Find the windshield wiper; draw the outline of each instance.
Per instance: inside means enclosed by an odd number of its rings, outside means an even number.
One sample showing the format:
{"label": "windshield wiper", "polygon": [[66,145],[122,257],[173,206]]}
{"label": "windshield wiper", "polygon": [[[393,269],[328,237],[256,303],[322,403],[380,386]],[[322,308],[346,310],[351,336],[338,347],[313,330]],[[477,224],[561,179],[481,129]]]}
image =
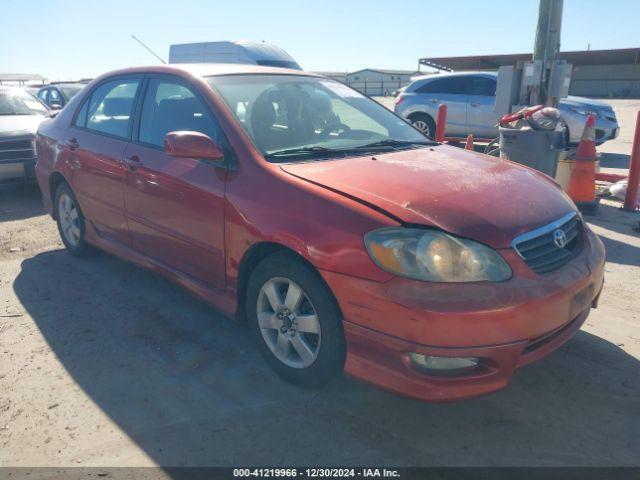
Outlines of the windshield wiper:
{"label": "windshield wiper", "polygon": [[277,157],[282,157],[302,155],[310,155],[332,153],[343,153],[346,151],[342,149],[334,149],[325,147],[317,146],[310,146],[308,147],[299,147],[281,150],[269,153],[265,156],[268,158]]}
{"label": "windshield wiper", "polygon": [[429,145],[437,145],[437,142],[427,140],[425,141],[406,141],[391,139],[386,139],[375,142],[358,146],[352,148],[355,150],[367,149],[371,148],[384,147],[410,147],[416,145],[424,146]]}
{"label": "windshield wiper", "polygon": [[404,141],[389,139],[383,140],[363,145],[345,148],[330,148],[319,146],[298,147],[276,151],[266,154],[266,158],[280,158],[294,156],[311,156],[334,155],[347,155],[351,153],[361,153],[364,151],[388,147],[410,147],[418,145],[422,146],[431,145],[435,145],[438,143],[431,141]]}

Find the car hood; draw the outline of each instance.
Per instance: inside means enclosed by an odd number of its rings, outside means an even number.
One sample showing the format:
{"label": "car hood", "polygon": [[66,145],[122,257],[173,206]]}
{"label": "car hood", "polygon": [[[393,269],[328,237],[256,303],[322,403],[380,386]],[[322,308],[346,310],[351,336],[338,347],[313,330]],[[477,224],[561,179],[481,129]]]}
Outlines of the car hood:
{"label": "car hood", "polygon": [[613,109],[608,103],[602,101],[594,100],[589,98],[574,96],[569,96],[560,100],[560,106],[586,107],[590,107],[598,110],[605,109]]}
{"label": "car hood", "polygon": [[382,211],[401,223],[432,226],[460,236],[471,238],[497,248],[508,248],[517,235],[549,223],[574,210],[574,206],[553,180],[537,171],[493,157],[449,146],[440,145],[406,151],[336,160],[281,165],[282,170],[301,179],[321,186]]}
{"label": "car hood", "polygon": [[28,133],[35,134],[39,125],[46,117],[41,115],[0,115],[0,135],[9,133],[13,134],[22,133]]}

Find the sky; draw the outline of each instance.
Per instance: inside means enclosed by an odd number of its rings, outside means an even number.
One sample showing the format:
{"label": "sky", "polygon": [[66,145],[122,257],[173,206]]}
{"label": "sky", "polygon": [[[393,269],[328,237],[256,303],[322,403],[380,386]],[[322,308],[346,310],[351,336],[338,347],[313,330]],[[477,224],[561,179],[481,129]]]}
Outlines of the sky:
{"label": "sky", "polygon": [[[91,77],[120,67],[154,64],[159,62],[131,38],[132,33],[167,60],[170,44],[225,40],[257,40],[275,44],[286,50],[307,71],[353,71],[363,68],[416,69],[420,57],[531,52],[533,48],[539,0],[399,0],[389,1],[367,0],[241,0],[233,1],[175,0],[171,2],[160,0],[72,0],[26,1],[0,0],[1,23],[0,34],[0,73],[39,73],[54,81]],[[562,31],[562,50],[598,49],[640,47],[640,31],[637,26],[640,15],[640,0],[565,0]]]}

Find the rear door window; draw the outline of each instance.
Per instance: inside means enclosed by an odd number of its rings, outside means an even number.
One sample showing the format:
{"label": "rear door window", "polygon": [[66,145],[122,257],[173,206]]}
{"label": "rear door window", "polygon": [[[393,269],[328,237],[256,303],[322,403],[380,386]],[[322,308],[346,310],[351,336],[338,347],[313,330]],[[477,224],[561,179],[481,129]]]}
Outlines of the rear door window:
{"label": "rear door window", "polygon": [[129,138],[129,130],[133,113],[137,91],[141,83],[140,79],[122,78],[103,83],[93,91],[88,107],[86,123],[86,128],[93,131],[122,138]]}
{"label": "rear door window", "polygon": [[478,76],[474,76],[468,78],[469,84],[469,95],[491,96],[495,96],[497,80],[491,78]]}

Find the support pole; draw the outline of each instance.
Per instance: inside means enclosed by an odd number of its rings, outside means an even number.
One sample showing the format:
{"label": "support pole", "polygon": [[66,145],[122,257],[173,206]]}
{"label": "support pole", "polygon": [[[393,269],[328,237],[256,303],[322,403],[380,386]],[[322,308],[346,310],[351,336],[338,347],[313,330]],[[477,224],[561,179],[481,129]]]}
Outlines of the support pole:
{"label": "support pole", "polygon": [[444,142],[445,136],[446,125],[447,111],[447,106],[444,104],[439,104],[437,111],[436,127],[435,140],[438,142]]}
{"label": "support pole", "polygon": [[640,111],[638,111],[634,139],[631,155],[629,169],[629,176],[626,194],[623,209],[626,211],[636,211],[638,200],[638,193],[640,178]]}
{"label": "support pole", "polygon": [[530,105],[543,104],[556,107],[559,105],[551,105],[552,99],[550,98],[549,91],[552,69],[559,59],[562,18],[563,4],[563,0],[540,0],[539,7],[539,12],[533,56],[533,60],[539,60],[542,64],[542,79],[540,87],[532,87],[530,101]]}

